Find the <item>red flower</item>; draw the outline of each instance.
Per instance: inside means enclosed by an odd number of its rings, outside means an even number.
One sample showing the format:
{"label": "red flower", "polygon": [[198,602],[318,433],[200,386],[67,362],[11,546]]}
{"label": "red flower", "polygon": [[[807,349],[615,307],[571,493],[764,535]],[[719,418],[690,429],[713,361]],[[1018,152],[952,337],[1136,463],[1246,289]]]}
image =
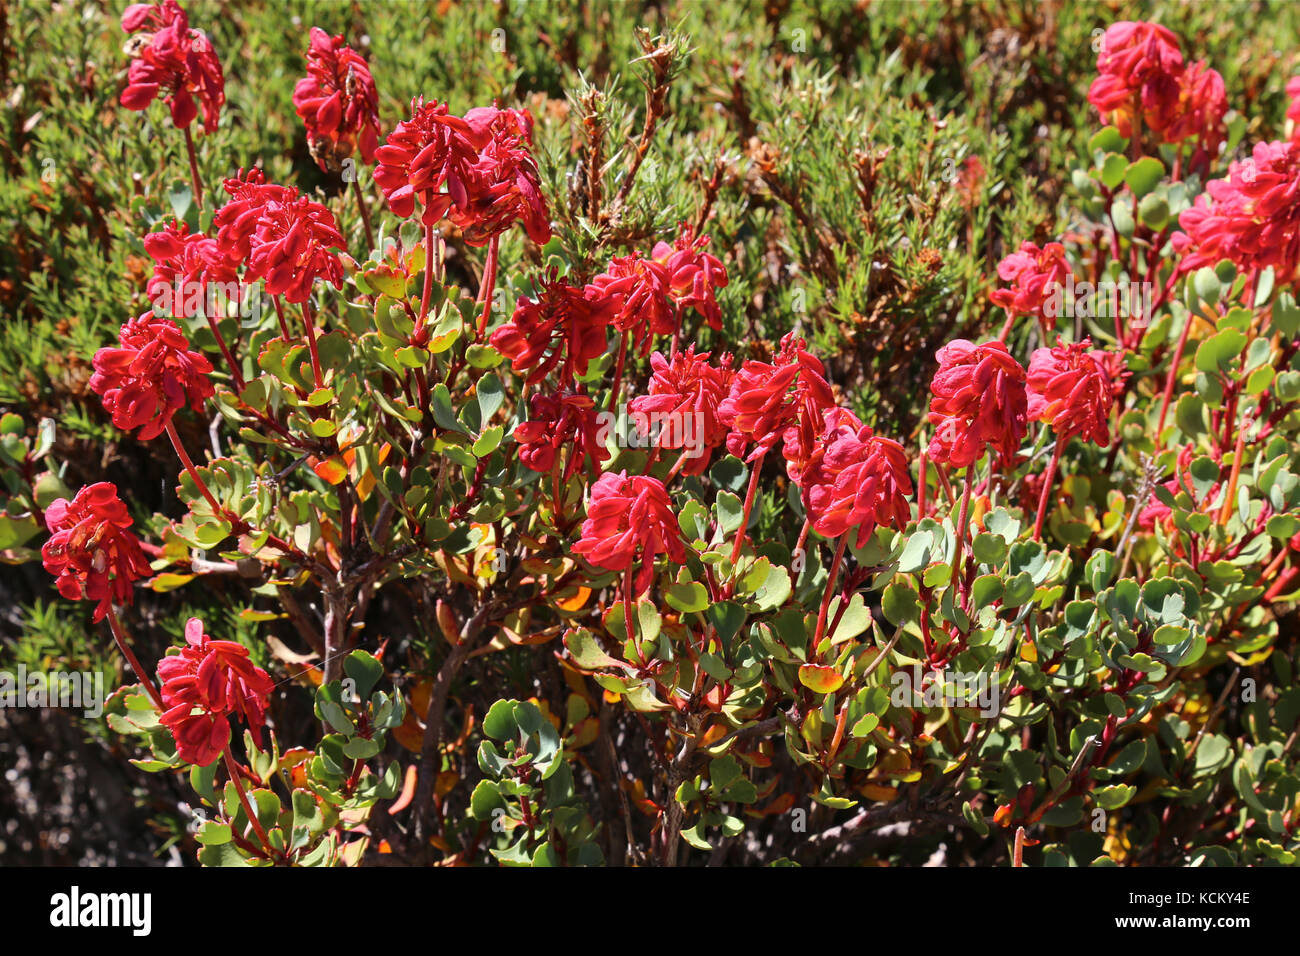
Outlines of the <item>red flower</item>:
{"label": "red flower", "polygon": [[511,319],[493,332],[489,340],[491,345],[507,357],[516,373],[525,374],[529,385],[538,382],[563,361],[564,381],[571,382],[575,375],[585,375],[592,360],[605,353],[607,346],[606,331],[618,303],[601,294],[594,286],[579,288],[570,285],[552,270],[543,280],[541,289],[535,299],[520,297]]}
{"label": "red flower", "polygon": [[233,714],[243,719],[257,737],[264,726],[269,696],[274,686],[266,671],[251,662],[248,650],[239,643],[211,639],[203,631],[203,624],[198,618],[190,618],[186,625],[187,646],[159,662],[157,670],[163,702],[167,709],[159,718],[173,733],[180,756],[185,762],[199,766],[209,765],[223,753],[230,739],[229,716]]}
{"label": "red flower", "polygon": [[296,83],[293,98],[295,109],[306,125],[310,151],[322,170],[339,171],[343,162],[359,150],[362,162],[372,164],[378,143],[379,129],[378,98],[375,84],[366,59],[345,43],[342,35],[332,37],[320,28],[313,27],[310,32],[310,45],[306,57],[308,75]]}
{"label": "red flower", "polygon": [[98,601],[92,620],[97,622],[107,614],[113,603],[130,604],[133,593],[133,581],[151,575],[151,570],[138,540],[131,531],[132,520],[113,483],[100,482],[82,488],[71,501],[60,499],[53,502],[45,512],[46,525],[52,536],[41,549],[45,570],[55,575],[58,591],[65,599]]}
{"label": "red flower", "polygon": [[603,473],[592,487],[587,517],[583,523],[580,540],[573,546],[573,551],[585,557],[593,564],[615,572],[627,569],[640,551],[641,566],[634,583],[634,594],[638,596],[647,590],[652,580],[654,559],[660,553],[666,553],[672,562],[680,564],[686,560],[686,550],[681,540],[680,528],[664,486],[658,479],[642,476],[629,476],[621,471]]}
{"label": "red flower", "polygon": [[1122,136],[1131,137],[1135,119],[1158,134],[1162,134],[1177,111],[1180,100],[1180,81],[1184,65],[1177,38],[1169,29],[1154,23],[1122,21],[1111,25],[1102,38],[1096,65],[1099,74],[1090,87],[1088,100],[1100,113],[1105,121],[1117,126]]}
{"label": "red flower", "polygon": [[913,491],[904,449],[897,442],[874,435],[869,426],[863,426],[855,432],[842,428],[843,422],[828,414],[827,435],[813,481],[805,493],[813,530],[828,538],[837,538],[857,528],[856,546],[860,546],[878,524],[900,529],[912,518],[907,498]]}
{"label": "red flower", "polygon": [[642,433],[651,435],[657,447],[665,449],[688,449],[692,451],[682,469],[682,474],[693,475],[703,474],[709,463],[709,451],[724,442],[729,428],[720,418],[719,407],[728,394],[733,375],[731,354],[723,354],[717,367],[709,363],[711,353],[705,352],[697,355],[692,344],[685,352],[677,352],[669,360],[657,351],[650,358],[652,373],[647,395],[635,397],[628,405]]}
{"label": "red flower", "polygon": [[538,169],[531,152],[533,121],[528,111],[483,107],[470,110],[464,120],[477,132],[488,137],[487,145],[481,150],[466,201],[452,206],[448,213],[469,244],[481,246],[510,228],[515,220],[521,220],[529,237],[540,246],[550,241],[551,233],[548,208],[542,194]]}
{"label": "red flower", "polygon": [[652,258],[663,265],[668,273],[669,296],[679,308],[695,308],[711,328],[719,331],[722,327],[721,314],[716,299],[716,289],[727,287],[729,280],[725,268],[719,259],[703,251],[710,241],[708,236],[695,237],[691,226],[682,223],[680,234],[671,246],[663,242],[657,243],[652,252]]}
{"label": "red flower", "polygon": [[264,207],[289,204],[297,200],[298,194],[294,188],[266,183],[262,170],[255,167],[224,181],[223,187],[230,198],[215,214],[213,226],[217,231],[216,239],[221,252],[235,265],[242,265],[248,260]]}
{"label": "red flower", "polygon": [[150,299],[165,315],[198,317],[205,314],[210,284],[225,286],[221,294],[237,299],[239,293],[237,272],[223,252],[217,240],[200,233],[189,233],[188,225],[174,220],[161,230],[144,236],[143,241],[146,252],[155,260],[154,272],[147,285],[147,293]]}
{"label": "red flower", "polygon": [[176,128],[187,128],[197,115],[196,97],[203,107],[205,131],[211,133],[217,128],[221,108],[225,100],[222,68],[209,40],[202,31],[189,29],[188,16],[175,0],[164,0],[159,4],[133,4],[124,11],[121,22],[123,30],[132,36],[127,47],[133,58],[128,70],[128,83],[120,98],[121,105],[133,111],[144,111],[160,93],[169,107]]}
{"label": "red flower", "polygon": [[513,436],[520,445],[519,457],[525,466],[536,472],[550,473],[560,448],[570,445],[570,453],[562,476],[567,480],[582,467],[586,455],[598,466],[610,458],[609,451],[599,439],[599,422],[594,402],[588,395],[566,391],[554,394],[534,393],[529,400],[529,419],[516,426]]}
{"label": "red flower", "polygon": [[343,283],[343,268],[341,260],[331,249],[345,249],[346,245],[333,215],[325,206],[296,195],[292,201],[273,200],[263,204],[250,242],[245,281],[266,280],[266,291],[272,295],[283,295],[286,301],[293,303],[305,302],[310,296],[314,282],[319,278],[340,289]]}
{"label": "red flower", "polygon": [[189,349],[189,344],[178,325],[149,311],[123,325],[119,332],[119,348],[101,348],[93,358],[94,371],[89,386],[100,396],[115,425],[125,431],[143,426],[137,437],[146,441],[162,433],[177,411],[188,405],[198,412],[205,400],[215,393],[207,376],[214,368],[205,356]]}
{"label": "red flower", "polygon": [[427,227],[436,224],[454,203],[465,209],[469,204],[471,188],[480,177],[476,169],[480,153],[493,138],[486,128],[473,126],[464,119],[449,114],[447,105],[417,97],[411,104],[411,118],[400,123],[376,151],[376,179],[393,213],[403,219],[412,215],[417,197],[424,208],[421,220]]}
{"label": "red flower", "polygon": [[1025,372],[1000,341],[977,345],[959,338],[942,347],[937,354],[939,366],[931,385],[932,397],[927,421],[937,427],[928,450],[930,460],[957,468],[971,465],[983,455],[986,444],[991,445],[1006,460],[1015,455],[1027,428],[1026,409]]}
{"label": "red flower", "polygon": [[671,335],[677,330],[677,318],[669,298],[670,272],[664,265],[653,260],[646,260],[635,254],[612,259],[606,272],[595,277],[591,284],[602,295],[612,300],[617,310],[613,320],[619,331],[632,331],[634,346],[637,350],[643,352],[650,346],[652,335]]}
{"label": "red flower", "polygon": [[824,483],[833,479],[833,475],[827,475],[822,468],[827,444],[839,438],[855,436],[864,425],[852,411],[841,406],[823,407],[805,404],[795,423],[784,432],[782,448],[789,478],[803,490],[806,506],[808,489],[818,483]]}
{"label": "red flower", "polygon": [[1091,342],[1086,339],[1079,343],[1067,344],[1060,340],[1055,348],[1039,348],[1032,354],[1027,377],[1027,414],[1030,419],[1049,423],[1057,434],[1059,442],[1077,436],[1106,448],[1110,441],[1108,421],[1114,398],[1111,376],[1104,359],[1104,353],[1090,350]]}
{"label": "red flower", "polygon": [[1291,132],[1291,139],[1295,140],[1300,133],[1300,75],[1287,80],[1286,93],[1291,100],[1286,115],[1293,125]]}
{"label": "red flower", "polygon": [[1201,195],[1194,206],[1181,214],[1179,221],[1187,236],[1174,236],[1177,250],[1185,253],[1179,267],[1183,273],[1229,258],[1241,271],[1252,272],[1273,266],[1281,282],[1289,282],[1295,277],[1300,259],[1300,142],[1277,141],[1256,144],[1251,158],[1231,164],[1227,178],[1208,181],[1206,190],[1212,202]]}
{"label": "red flower", "polygon": [[1226,137],[1224,118],[1228,108],[1225,86],[1222,76],[1216,71],[1207,67],[1205,61],[1199,61],[1186,69],[1180,77],[1180,94],[1178,107],[1164,132],[1165,142],[1179,143],[1192,138],[1197,142],[1197,149],[1187,164],[1190,169],[1202,172],[1217,155]]}
{"label": "red flower", "polygon": [[729,395],[719,406],[719,417],[731,430],[727,438],[727,447],[730,454],[741,457],[748,443],[753,442],[755,447],[744,460],[751,462],[771,449],[787,429],[796,422],[801,404],[807,402],[827,409],[835,403],[821,363],[806,350],[806,342],[791,332],[782,338],[779,352],[771,364],[753,360],[745,361],[732,379]]}
{"label": "red flower", "polygon": [[1031,241],[1024,241],[1018,251],[1002,259],[997,268],[999,278],[1011,286],[990,292],[990,300],[1013,315],[1032,315],[1046,332],[1053,327],[1063,300],[1063,288],[1069,281],[1071,272],[1062,243],[1052,242],[1041,248]]}

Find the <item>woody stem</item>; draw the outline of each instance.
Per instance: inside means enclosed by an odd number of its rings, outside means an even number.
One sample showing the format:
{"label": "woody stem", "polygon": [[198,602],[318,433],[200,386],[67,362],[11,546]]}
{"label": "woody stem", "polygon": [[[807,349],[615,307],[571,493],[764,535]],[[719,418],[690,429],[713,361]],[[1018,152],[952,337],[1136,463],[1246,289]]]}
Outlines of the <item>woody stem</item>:
{"label": "woody stem", "polygon": [[159,691],[153,680],[142,666],[130,646],[124,629],[115,612],[110,605],[107,613],[107,617],[112,635],[117,646],[130,667],[134,671],[154,705],[160,714],[166,710]]}
{"label": "woody stem", "polygon": [[253,808],[243,785],[239,769],[230,752],[230,745],[228,741],[223,751],[223,756],[228,773],[235,788],[241,805],[252,827],[268,857],[272,855],[273,851],[268,837]]}
{"label": "woody stem", "polygon": [[1054,452],[1044,478],[1044,482],[1040,495],[1034,533],[1034,541],[1041,540],[1041,533],[1047,511],[1049,495],[1055,478],[1062,452],[1066,443],[1066,436],[1058,435]]}
{"label": "woody stem", "polygon": [[499,237],[493,235],[489,244],[480,293],[483,304],[483,310],[479,320],[478,329],[478,337],[482,337],[485,333],[492,306],[498,267],[498,257]]}
{"label": "woody stem", "polygon": [[203,205],[203,192],[200,179],[194,142],[190,128],[187,126],[183,129],[188,157],[193,194],[196,207],[201,210]]}
{"label": "woody stem", "polygon": [[369,211],[360,184],[360,178],[354,170],[352,176],[353,191],[357,202],[366,238],[368,249],[374,251],[376,247]]}
{"label": "woody stem", "polygon": [[225,511],[212,494],[208,487],[201,477],[187,453],[175,428],[174,422],[169,419],[166,425],[166,431],[184,468],[212,508],[215,516],[220,517],[225,516]]}

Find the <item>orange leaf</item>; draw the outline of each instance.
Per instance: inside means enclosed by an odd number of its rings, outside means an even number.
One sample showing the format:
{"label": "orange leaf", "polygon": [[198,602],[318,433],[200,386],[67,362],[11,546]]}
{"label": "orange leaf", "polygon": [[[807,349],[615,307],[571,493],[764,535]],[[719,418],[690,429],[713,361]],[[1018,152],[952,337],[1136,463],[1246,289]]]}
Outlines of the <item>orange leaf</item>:
{"label": "orange leaf", "polygon": [[556,606],[561,609],[567,611],[578,611],[584,606],[592,593],[590,589],[585,587],[578,587],[572,596],[555,602]]}
{"label": "orange leaf", "polygon": [[805,664],[800,667],[798,674],[800,682],[805,686],[817,693],[832,693],[841,687],[844,682],[843,676],[834,668],[822,665]]}
{"label": "orange leaf", "polygon": [[328,459],[320,462],[313,466],[314,472],[323,480],[332,485],[337,485],[347,477],[347,469],[340,456],[336,455]]}

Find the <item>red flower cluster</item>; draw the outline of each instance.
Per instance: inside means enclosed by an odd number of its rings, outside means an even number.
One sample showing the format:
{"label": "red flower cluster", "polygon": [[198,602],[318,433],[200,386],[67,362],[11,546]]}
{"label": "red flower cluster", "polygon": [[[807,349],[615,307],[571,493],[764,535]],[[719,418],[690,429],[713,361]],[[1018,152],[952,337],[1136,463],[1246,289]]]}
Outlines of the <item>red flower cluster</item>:
{"label": "red flower cluster", "polygon": [[133,581],[150,575],[151,570],[138,540],[130,530],[132,521],[113,483],[100,482],[82,488],[71,501],[60,499],[52,503],[45,512],[46,525],[52,536],[41,548],[45,570],[56,576],[58,592],[67,599],[98,601],[92,620],[98,622],[109,612],[113,603],[126,604],[131,603]]}
{"label": "red flower cluster", "polygon": [[1290,139],[1294,141],[1300,137],[1300,76],[1296,76],[1287,81],[1286,94],[1292,100],[1285,115],[1292,125],[1290,132]]}
{"label": "red flower cluster", "polygon": [[608,450],[599,440],[599,424],[594,402],[588,395],[566,391],[553,394],[533,394],[529,400],[529,419],[516,426],[513,436],[520,446],[519,457],[525,466],[536,472],[550,473],[560,448],[574,444],[562,475],[566,481],[582,467],[585,454],[598,466],[610,457]]}
{"label": "red flower cluster", "polygon": [[340,257],[330,249],[345,249],[346,245],[333,214],[324,206],[301,196],[296,189],[266,183],[260,170],[252,169],[247,174],[225,180],[224,187],[231,199],[215,213],[216,243],[230,263],[246,265],[245,282],[265,279],[267,293],[284,296],[291,303],[305,302],[310,296],[314,281],[322,279],[338,288],[342,288],[343,268]]}
{"label": "red flower cluster", "polygon": [[994,290],[989,297],[994,304],[1007,310],[1010,315],[1029,315],[1035,318],[1046,334],[1054,326],[1057,315],[1048,314],[1054,310],[1044,308],[1047,303],[1055,298],[1059,304],[1062,287],[1068,282],[1071,271],[1065,256],[1064,246],[1058,242],[1052,242],[1041,248],[1031,241],[1024,241],[1018,251],[1002,259],[997,268],[999,278],[1011,287]]}
{"label": "red flower cluster", "polygon": [[[160,231],[147,234],[143,239],[145,250],[155,262],[154,272],[147,285],[147,294],[156,307],[162,305],[164,314],[194,317],[205,315],[208,283],[228,284],[237,296],[237,271],[222,251],[218,241],[201,233],[190,233],[187,225],[174,220]],[[181,286],[178,300],[176,285],[179,280]]]}
{"label": "red flower cluster", "polygon": [[310,43],[307,55],[307,76],[297,82],[293,97],[295,109],[305,123],[310,151],[322,170],[339,171],[344,160],[351,158],[359,149],[362,162],[373,163],[379,135],[378,94],[367,60],[346,44],[342,35],[332,37],[320,28],[313,27],[310,32]]}
{"label": "red flower cluster", "polygon": [[1193,207],[1181,213],[1179,221],[1186,235],[1174,237],[1175,249],[1185,253],[1178,269],[1186,273],[1228,258],[1242,271],[1259,271],[1272,265],[1280,281],[1289,282],[1296,275],[1300,257],[1300,141],[1257,143],[1250,158],[1231,164],[1227,178],[1208,181],[1206,189],[1212,203],[1202,194]]}
{"label": "red flower cluster", "polygon": [[791,332],[782,338],[779,352],[771,364],[751,359],[744,362],[733,378],[728,396],[719,406],[719,419],[731,429],[726,443],[730,454],[742,457],[750,441],[755,445],[744,460],[751,462],[771,449],[789,427],[795,423],[805,402],[824,409],[835,405],[822,363],[807,351],[805,341]]}
{"label": "red flower cluster", "polygon": [[681,539],[680,528],[665,487],[658,479],[644,476],[628,476],[625,471],[603,473],[592,487],[590,500],[580,539],[573,547],[573,551],[585,557],[593,564],[615,572],[627,569],[640,551],[641,566],[634,582],[634,594],[638,596],[648,589],[652,579],[654,558],[660,553],[666,553],[671,561],[682,564],[686,559],[686,551]]}
{"label": "red flower cluster", "polygon": [[1108,419],[1115,399],[1111,376],[1102,352],[1090,350],[1091,342],[1086,340],[1068,345],[1061,339],[1054,348],[1039,348],[1032,354],[1027,376],[1027,414],[1030,419],[1048,423],[1056,431],[1059,442],[1077,436],[1106,448],[1110,441]]}
{"label": "red flower cluster", "polygon": [[932,397],[928,419],[937,428],[928,448],[930,460],[957,468],[971,465],[982,457],[986,445],[991,445],[1005,460],[1015,456],[1027,428],[1026,374],[1000,341],[977,345],[963,339],[957,339],[942,347],[936,354],[939,365],[931,385]]}
{"label": "red flower cluster", "polygon": [[696,354],[692,344],[685,352],[680,351],[667,358],[657,351],[650,358],[652,372],[647,394],[633,399],[628,405],[635,418],[651,423],[650,433],[658,447],[666,449],[687,449],[691,451],[682,469],[682,474],[701,475],[708,467],[711,450],[724,442],[729,428],[720,418],[719,407],[728,394],[734,373],[731,354],[721,355],[718,366],[710,365],[710,352]]}
{"label": "red flower cluster", "polygon": [[266,672],[251,662],[247,649],[238,643],[211,639],[205,634],[201,620],[192,617],[186,624],[186,647],[159,662],[157,670],[164,705],[168,708],[160,717],[161,722],[172,731],[181,760],[197,766],[206,766],[221,756],[230,740],[229,716],[233,714],[242,718],[257,737],[265,725],[265,714],[273,684]]}
{"label": "red flower cluster", "polygon": [[823,471],[822,467],[827,444],[839,438],[855,436],[864,425],[852,411],[841,406],[825,408],[806,405],[795,423],[784,432],[782,449],[789,478],[804,491],[804,501],[807,508],[807,490],[816,484],[830,482],[834,476]]}
{"label": "red flower cluster", "polygon": [[470,245],[480,246],[509,229],[515,220],[522,221],[527,236],[540,246],[550,241],[551,233],[548,208],[541,192],[540,177],[532,151],[533,119],[527,111],[483,107],[470,110],[465,116],[466,122],[489,137],[475,167],[476,176],[466,201],[452,206],[448,214]]}
{"label": "red flower cluster", "polygon": [[826,538],[835,538],[857,529],[857,547],[879,524],[902,529],[912,517],[907,497],[914,491],[902,445],[895,441],[875,435],[867,425],[854,430],[845,428],[846,419],[826,413],[827,425],[815,465],[804,472],[802,476],[812,481],[805,487],[806,502],[813,529]]}
{"label": "red flower cluster", "polygon": [[563,382],[571,383],[575,375],[585,375],[592,360],[605,353],[607,347],[606,330],[613,318],[616,303],[599,292],[594,286],[574,287],[551,271],[543,280],[537,298],[520,297],[511,319],[491,334],[489,343],[510,360],[513,371],[525,375],[529,385],[538,383],[563,360]]}
{"label": "red flower cluster", "polygon": [[214,394],[214,389],[207,377],[214,369],[206,357],[189,349],[189,343],[176,323],[150,311],[123,324],[119,332],[119,348],[101,348],[93,358],[94,371],[89,386],[100,396],[115,425],[126,432],[140,426],[139,439],[146,440],[155,437],[165,429],[176,412],[188,405],[198,412],[205,400]]}
{"label": "red flower cluster", "polygon": [[287,302],[304,303],[310,296],[314,282],[319,278],[338,288],[342,289],[344,273],[341,259],[332,249],[345,249],[346,245],[333,214],[324,206],[302,196],[289,203],[267,203],[262,208],[247,260],[246,281],[266,280],[266,292],[272,295],[283,295]]}
{"label": "red flower cluster", "polygon": [[610,300],[615,310],[614,325],[619,331],[631,332],[636,351],[647,351],[653,335],[671,335],[677,330],[677,317],[668,296],[671,274],[664,265],[652,259],[643,259],[634,252],[631,256],[612,258],[606,272],[595,277],[591,283],[597,294]]}
{"label": "red flower cluster", "polygon": [[159,4],[133,4],[124,11],[120,22],[124,31],[133,35],[127,47],[133,58],[128,70],[128,83],[120,98],[121,105],[131,110],[144,111],[160,93],[170,109],[173,124],[178,128],[187,128],[197,116],[196,96],[203,109],[205,132],[215,131],[225,99],[222,67],[209,40],[201,31],[190,29],[187,15],[175,0],[164,0]]}
{"label": "red flower cluster", "polygon": [[264,206],[275,204],[289,204],[297,198],[297,191],[289,187],[266,183],[262,169],[255,167],[246,172],[242,170],[234,177],[224,180],[223,187],[230,198],[215,214],[213,225],[216,230],[216,238],[219,248],[229,261],[238,266],[243,265],[249,258]]}
{"label": "red flower cluster", "polygon": [[716,290],[727,286],[729,281],[726,269],[718,258],[704,251],[709,242],[709,236],[694,236],[693,226],[683,223],[679,235],[671,246],[664,242],[657,243],[652,251],[652,258],[663,265],[668,274],[668,295],[680,309],[695,308],[713,330],[722,330],[721,314],[716,298]]}
{"label": "red flower cluster", "polygon": [[1186,67],[1176,36],[1168,29],[1155,23],[1123,21],[1113,24],[1102,37],[1097,63],[1098,75],[1089,89],[1088,99],[1106,121],[1116,125],[1123,136],[1132,136],[1135,121],[1165,142],[1176,143],[1193,136],[1198,139],[1200,162],[1215,156],[1224,137],[1223,117],[1228,107],[1222,77],[1202,61]]}
{"label": "red flower cluster", "polygon": [[539,177],[532,153],[532,118],[524,111],[476,108],[462,118],[449,114],[447,104],[413,99],[411,118],[400,123],[378,150],[375,177],[394,214],[404,218],[413,214],[417,198],[423,207],[422,224],[432,226],[448,213],[471,244],[482,245],[508,228],[516,218],[522,220],[529,237],[540,244],[550,239],[549,215],[541,193]]}

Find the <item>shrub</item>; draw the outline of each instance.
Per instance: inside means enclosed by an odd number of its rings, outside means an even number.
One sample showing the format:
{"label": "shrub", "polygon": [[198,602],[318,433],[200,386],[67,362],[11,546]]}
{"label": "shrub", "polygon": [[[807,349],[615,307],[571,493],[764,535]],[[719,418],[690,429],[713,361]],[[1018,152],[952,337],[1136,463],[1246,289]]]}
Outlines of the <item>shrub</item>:
{"label": "shrub", "polygon": [[[990,194],[1010,134],[906,104],[904,91],[875,88],[872,114],[808,64],[786,65],[788,99],[764,99],[736,65],[724,100],[746,138],[743,164],[703,119],[682,153],[663,146],[692,95],[687,34],[635,29],[638,106],[619,89],[581,82],[561,101],[518,102],[529,84],[559,92],[541,56],[513,79],[514,100],[393,98],[384,63],[325,30],[303,31],[295,88],[273,70],[236,96],[218,32],[168,0],[124,12],[130,62],[116,108],[160,160],[139,198],[101,183],[135,259],[115,342],[85,353],[84,393],[131,442],[170,446],[177,502],[148,509],[121,480],[68,488],[51,425],[29,434],[22,414],[1,419],[7,558],[42,561],[64,599],[89,601],[138,682],[117,689],[106,712],[143,772],[185,778],[202,813],[194,837],[200,864],[504,863],[510,865],[949,861],[1040,863],[1293,863],[1299,697],[1286,615],[1299,586],[1300,507],[1296,268],[1300,229],[1300,140],[1255,137],[1268,123],[1233,111],[1223,78],[1164,26],[1120,20],[1097,37],[1087,145],[1069,168],[1068,229],[1041,235],[1031,199],[1000,207]],[[289,90],[311,163],[301,186],[271,145],[262,164],[224,150],[231,111],[285,110]],[[209,605],[168,625],[185,646],[140,659],[132,617],[145,591]],[[994,262],[985,261],[996,218],[1024,230]],[[66,412],[61,426],[103,437],[89,412]],[[765,260],[778,249],[793,286]]]}

